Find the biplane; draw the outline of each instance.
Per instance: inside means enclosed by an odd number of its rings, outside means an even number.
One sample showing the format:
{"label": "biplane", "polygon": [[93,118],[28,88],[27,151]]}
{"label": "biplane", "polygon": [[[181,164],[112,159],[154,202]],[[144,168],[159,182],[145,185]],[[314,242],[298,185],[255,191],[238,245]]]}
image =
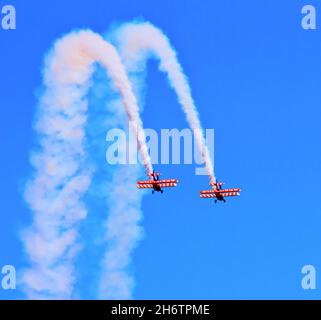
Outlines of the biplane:
{"label": "biplane", "polygon": [[238,196],[240,195],[240,188],[221,189],[224,183],[222,182],[218,182],[214,181],[216,182],[210,182],[211,187],[212,185],[212,190],[204,190],[200,191],[200,197],[203,198],[215,198],[215,202],[220,201],[226,202],[225,197]]}
{"label": "biplane", "polygon": [[137,188],[142,189],[153,189],[152,193],[153,195],[155,191],[163,193],[163,192],[162,188],[175,187],[177,186],[178,180],[176,179],[166,179],[160,180],[160,173],[154,172],[155,171],[148,173],[147,176],[151,179],[147,180],[142,180],[137,182]]}

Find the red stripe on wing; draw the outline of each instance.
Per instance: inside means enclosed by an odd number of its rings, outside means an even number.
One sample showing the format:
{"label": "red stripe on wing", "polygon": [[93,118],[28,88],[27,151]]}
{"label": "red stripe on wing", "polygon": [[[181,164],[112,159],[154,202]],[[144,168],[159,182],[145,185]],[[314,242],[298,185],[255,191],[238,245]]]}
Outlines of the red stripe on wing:
{"label": "red stripe on wing", "polygon": [[216,198],[216,195],[214,194],[200,194],[200,198]]}
{"label": "red stripe on wing", "polygon": [[153,185],[151,184],[137,184],[137,188],[142,189],[153,188]]}
{"label": "red stripe on wing", "polygon": [[177,185],[178,181],[177,179],[165,179],[163,180],[156,180],[158,181],[150,180],[142,180],[137,182],[138,185],[150,184],[154,184],[171,183],[176,183]]}
{"label": "red stripe on wing", "polygon": [[177,185],[177,183],[171,183],[173,182],[169,183],[161,183],[158,185],[162,188],[172,187],[176,187]]}

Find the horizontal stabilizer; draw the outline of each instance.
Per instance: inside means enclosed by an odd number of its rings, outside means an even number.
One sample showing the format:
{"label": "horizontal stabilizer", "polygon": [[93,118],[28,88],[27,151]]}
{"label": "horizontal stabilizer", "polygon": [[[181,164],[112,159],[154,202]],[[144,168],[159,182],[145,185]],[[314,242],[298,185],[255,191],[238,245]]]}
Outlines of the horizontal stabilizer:
{"label": "horizontal stabilizer", "polygon": [[151,177],[155,177],[160,176],[160,173],[154,172],[150,172],[152,173],[147,173],[147,176]]}
{"label": "horizontal stabilizer", "polygon": [[225,184],[222,182],[215,182],[211,181],[210,184],[210,186],[218,186],[216,187],[221,186]]}

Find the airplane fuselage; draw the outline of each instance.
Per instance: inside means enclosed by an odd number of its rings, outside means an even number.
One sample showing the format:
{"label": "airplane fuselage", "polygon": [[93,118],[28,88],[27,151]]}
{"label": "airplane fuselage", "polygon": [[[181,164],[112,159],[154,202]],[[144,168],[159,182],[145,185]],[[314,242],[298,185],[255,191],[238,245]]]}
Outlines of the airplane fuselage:
{"label": "airplane fuselage", "polygon": [[222,201],[224,201],[224,197],[218,192],[216,193],[215,193],[217,200]]}
{"label": "airplane fuselage", "polygon": [[[160,184],[156,183],[154,183],[153,186],[153,193],[154,191],[163,193],[163,189],[162,191]],[[157,175],[153,175],[152,177],[154,182],[160,181],[159,180],[159,176]]]}
{"label": "airplane fuselage", "polygon": [[222,195],[219,191],[220,190],[215,189],[214,193],[215,191],[215,195],[216,197],[215,202],[217,201],[221,201],[225,202],[226,201]]}
{"label": "airplane fuselage", "polygon": [[159,184],[155,184],[154,183],[153,188],[156,192],[161,192],[162,190]]}

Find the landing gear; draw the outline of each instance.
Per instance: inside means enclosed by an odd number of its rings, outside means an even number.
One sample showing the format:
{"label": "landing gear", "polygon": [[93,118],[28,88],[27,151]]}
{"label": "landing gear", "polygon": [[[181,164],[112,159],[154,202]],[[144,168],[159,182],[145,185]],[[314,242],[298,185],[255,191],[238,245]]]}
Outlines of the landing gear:
{"label": "landing gear", "polygon": [[154,194],[154,190],[152,190],[152,194]]}
{"label": "landing gear", "polygon": [[226,201],[224,198],[223,200],[224,204]]}
{"label": "landing gear", "polygon": [[215,200],[215,203],[217,203],[217,200]]}
{"label": "landing gear", "polygon": [[161,190],[161,194],[163,194],[163,190]]}

